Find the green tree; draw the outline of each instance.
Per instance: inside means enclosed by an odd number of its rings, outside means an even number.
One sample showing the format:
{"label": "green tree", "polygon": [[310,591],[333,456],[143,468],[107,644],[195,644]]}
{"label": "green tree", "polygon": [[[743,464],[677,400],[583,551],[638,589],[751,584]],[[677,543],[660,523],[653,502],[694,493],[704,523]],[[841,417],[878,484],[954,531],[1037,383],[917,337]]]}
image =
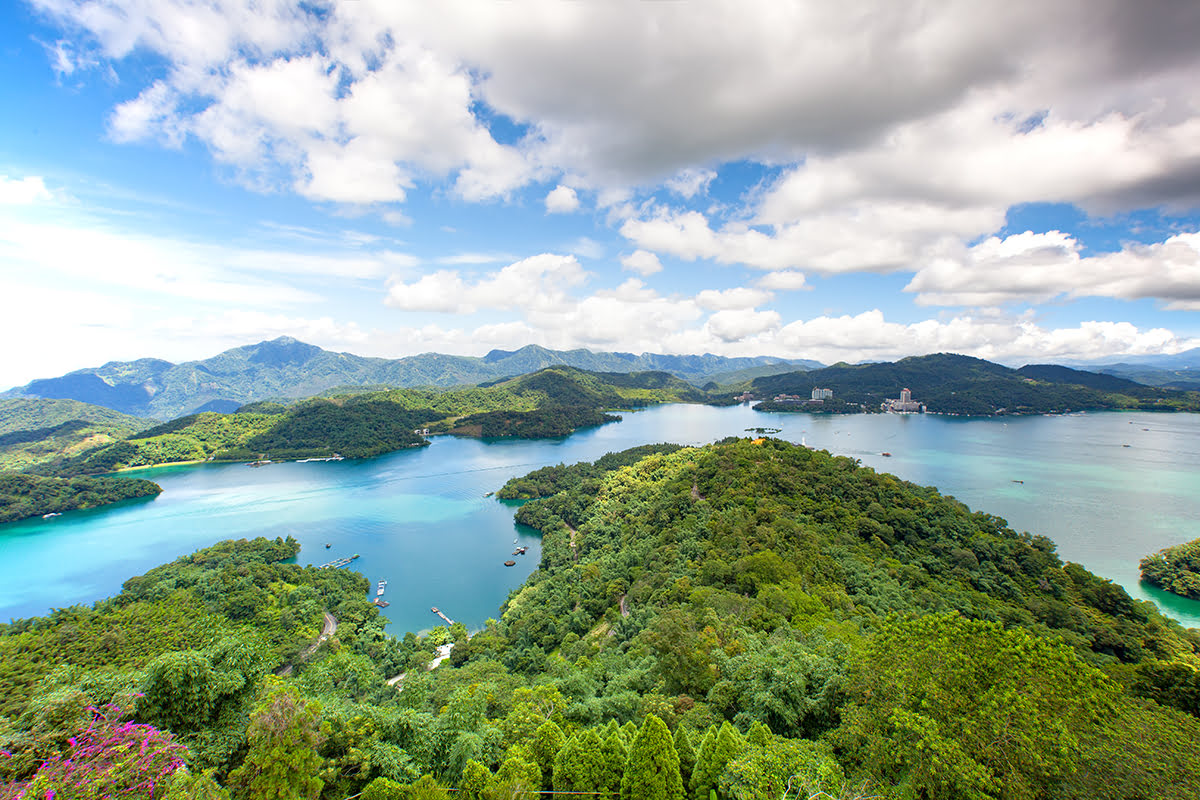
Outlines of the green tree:
{"label": "green tree", "polygon": [[711,745],[707,734],[693,772],[689,786],[689,793],[696,800],[709,800],[710,792],[719,788],[719,780],[728,763],[742,753],[746,746],[744,739],[731,724],[725,721],[711,738]]}
{"label": "green tree", "polygon": [[695,754],[687,728],[680,724],[676,729],[674,739],[675,748],[680,762],[681,775],[685,785],[689,782],[691,774],[695,764]]}
{"label": "green tree", "polygon": [[854,664],[850,703],[834,741],[851,762],[891,783],[903,783],[913,795],[934,799],[972,800],[997,797],[1018,800],[1042,796],[1048,788],[1073,771],[1081,734],[1093,728],[1098,717],[1110,713],[1117,689],[1101,672],[1079,661],[1071,649],[1018,628],[1006,630],[997,624],[964,619],[954,615],[932,615],[911,620],[894,620],[884,626]]}
{"label": "green tree", "polygon": [[597,785],[597,791],[615,792],[619,790],[627,761],[628,750],[625,745],[620,730],[613,729],[604,739],[601,752],[603,768],[601,781]]}
{"label": "green tree", "polygon": [[230,800],[230,793],[213,778],[211,770],[197,773],[190,772],[186,767],[180,769],[173,775],[169,784],[169,788],[164,800]]}
{"label": "green tree", "polygon": [[190,731],[202,726],[211,718],[216,698],[215,677],[211,662],[205,654],[197,651],[166,652],[147,665],[142,688],[142,712],[146,718],[162,726],[178,732]]}
{"label": "green tree", "polygon": [[485,792],[486,800],[510,800],[537,793],[541,788],[541,770],[535,762],[514,755],[506,759],[489,782]]}
{"label": "green tree", "polygon": [[683,800],[684,792],[679,765],[679,761],[669,729],[657,716],[651,714],[646,717],[631,748],[625,772],[621,782],[621,800]]}
{"label": "green tree", "polygon": [[376,778],[366,786],[361,795],[359,800],[407,800],[407,787],[390,779],[381,776]]}
{"label": "green tree", "polygon": [[548,721],[537,729],[531,746],[534,755],[542,771],[542,785],[548,786],[552,784],[555,759],[565,742],[565,737],[560,727],[554,721]]}
{"label": "green tree", "polygon": [[321,706],[314,701],[305,701],[293,687],[275,690],[252,714],[247,734],[249,751],[242,765],[230,773],[228,782],[238,800],[317,800],[324,782],[317,776],[324,761],[317,751],[326,735],[321,724]]}
{"label": "green tree", "polygon": [[595,792],[607,790],[612,782],[607,774],[602,741],[594,729],[587,729],[574,735],[567,740],[557,755],[554,764],[552,785],[555,791]]}
{"label": "green tree", "polygon": [[729,800],[754,800],[783,796],[790,782],[793,789],[804,785],[808,790],[805,796],[839,797],[846,781],[843,772],[827,745],[811,741],[780,739],[763,746],[750,746],[739,756],[728,763],[718,779],[718,795]]}
{"label": "green tree", "polygon": [[467,761],[463,769],[459,787],[465,797],[469,800],[482,800],[483,794],[492,775],[486,766],[472,759]]}

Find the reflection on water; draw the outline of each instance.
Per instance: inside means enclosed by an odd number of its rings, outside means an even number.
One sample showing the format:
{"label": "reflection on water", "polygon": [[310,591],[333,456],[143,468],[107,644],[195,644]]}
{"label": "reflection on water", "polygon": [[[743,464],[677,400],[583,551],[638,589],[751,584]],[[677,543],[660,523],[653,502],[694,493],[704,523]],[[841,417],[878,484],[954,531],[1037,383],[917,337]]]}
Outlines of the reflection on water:
{"label": "reflection on water", "polygon": [[[437,436],[431,446],[360,461],[276,464],[252,470],[240,465],[177,467],[138,473],[159,482],[165,490],[157,499],[0,526],[0,618],[28,616],[114,594],[128,577],[224,538],[292,535],[302,543],[299,563],[320,563],[359,552],[355,566],[373,582],[386,577],[391,633],[429,628],[436,621],[428,609],[435,605],[472,627],[481,625],[536,566],[541,553],[536,533],[513,524],[513,506],[485,496],[510,478],[544,465],[592,460],[608,452],[651,442],[703,444],[759,426],[781,427],[778,437],[859,459],[863,464],[923,485],[933,485],[977,509],[1006,518],[1012,527],[1049,536],[1057,542],[1060,554],[1122,584],[1136,597],[1153,600],[1183,623],[1200,627],[1200,604],[1140,585],[1137,563],[1144,554],[1200,535],[1200,415],[1114,414],[972,420],[933,416],[860,415],[839,417],[757,413],[746,407],[718,408],[682,405],[624,414],[623,421],[556,440],[491,442]],[[526,556],[511,557],[515,539],[530,549]],[[513,557],[517,567],[501,566]]]}

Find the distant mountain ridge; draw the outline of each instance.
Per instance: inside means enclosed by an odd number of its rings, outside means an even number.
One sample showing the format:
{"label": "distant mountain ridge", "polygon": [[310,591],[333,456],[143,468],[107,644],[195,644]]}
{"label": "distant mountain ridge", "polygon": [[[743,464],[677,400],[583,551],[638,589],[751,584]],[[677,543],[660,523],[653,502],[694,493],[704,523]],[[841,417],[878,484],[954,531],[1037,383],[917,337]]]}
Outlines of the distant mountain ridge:
{"label": "distant mountain ridge", "polygon": [[881,363],[858,365],[839,364],[816,370],[761,377],[751,381],[751,392],[767,404],[765,410],[806,410],[802,404],[779,407],[771,399],[779,395],[792,395],[807,400],[814,387],[832,389],[836,401],[875,410],[886,398],[896,398],[902,388],[911,388],[913,400],[927,405],[928,411],[965,415],[984,415],[1059,412],[1084,409],[1199,410],[1197,395],[1144,385],[1116,376],[1073,369],[1058,365],[1027,365],[1015,370],[986,360],[950,353],[940,353]]}
{"label": "distant mountain ridge", "polygon": [[210,358],[178,364],[149,358],[128,362],[109,362],[100,367],[78,370],[56,378],[40,379],[3,393],[0,397],[33,397],[76,400],[113,409],[122,413],[165,420],[199,411],[231,411],[246,403],[269,398],[296,399],[315,395],[334,387],[444,387],[475,384],[507,378],[558,365],[603,372],[664,371],[697,384],[712,375],[785,362],[798,370],[821,366],[819,362],[767,357],[730,358],[708,354],[675,356],[662,354],[596,353],[587,350],[555,351],[532,344],[515,351],[493,350],[482,358],[434,353],[390,359],[331,352],[286,336],[273,340],[231,349]]}

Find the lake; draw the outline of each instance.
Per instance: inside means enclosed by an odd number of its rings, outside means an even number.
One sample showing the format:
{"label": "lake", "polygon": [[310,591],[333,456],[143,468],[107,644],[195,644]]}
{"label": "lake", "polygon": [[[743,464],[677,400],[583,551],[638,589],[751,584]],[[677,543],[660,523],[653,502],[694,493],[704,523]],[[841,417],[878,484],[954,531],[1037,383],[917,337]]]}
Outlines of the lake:
{"label": "lake", "polygon": [[[0,619],[26,617],[116,594],[127,578],[225,538],[293,536],[303,545],[298,562],[317,564],[358,553],[354,566],[372,581],[387,579],[389,632],[421,631],[437,623],[431,605],[473,629],[482,625],[536,566],[540,557],[539,535],[513,522],[514,504],[487,497],[509,478],[546,465],[596,459],[607,452],[653,442],[703,444],[761,426],[783,428],[778,437],[859,459],[862,464],[950,494],[974,508],[1006,518],[1013,528],[1051,537],[1063,556],[1123,585],[1135,598],[1150,599],[1187,626],[1200,627],[1200,604],[1140,584],[1137,561],[1147,553],[1200,536],[1200,414],[1106,413],[990,419],[911,415],[820,416],[758,413],[748,408],[671,405],[625,414],[622,421],[554,440],[482,440],[439,436],[429,446],[358,461],[271,464],[254,470],[244,465],[203,465],[138,471],[130,474],[155,480],[165,489],[157,498],[0,526]],[[525,556],[510,555],[517,544],[530,548]]]}

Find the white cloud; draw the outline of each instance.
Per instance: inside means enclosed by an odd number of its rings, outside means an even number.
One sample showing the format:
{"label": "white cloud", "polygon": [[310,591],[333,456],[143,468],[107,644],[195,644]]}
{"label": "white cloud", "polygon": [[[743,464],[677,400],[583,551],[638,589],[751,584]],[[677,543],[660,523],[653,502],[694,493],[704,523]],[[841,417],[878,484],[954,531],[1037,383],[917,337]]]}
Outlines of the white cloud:
{"label": "white cloud", "polygon": [[671,191],[685,198],[689,199],[699,194],[706,192],[709,184],[717,177],[717,173],[710,169],[687,168],[665,181],[666,187]]}
{"label": "white cloud", "polygon": [[1048,329],[1039,326],[1028,317],[1009,318],[1003,317],[980,318],[961,316],[945,321],[931,319],[909,324],[888,323],[879,309],[835,318],[825,316],[790,323],[780,328],[776,341],[785,355],[814,358],[829,363],[839,360],[886,360],[912,355],[939,352],[954,352],[1006,363],[1024,363],[1063,359],[1086,359],[1123,354],[1175,352],[1197,346],[1200,340],[1179,337],[1167,330],[1159,328],[1144,330],[1125,322],[1089,321],[1072,328]]}
{"label": "white cloud", "polygon": [[807,288],[806,278],[803,273],[790,270],[770,272],[758,280],[755,284],[767,290],[797,290]]}
{"label": "white cloud", "polygon": [[700,307],[710,310],[742,310],[751,309],[768,301],[772,296],[770,292],[757,289],[738,287],[733,289],[721,290],[704,290],[697,294],[696,301]]}
{"label": "white cloud", "polygon": [[781,320],[779,313],[774,311],[757,311],[749,309],[733,309],[718,311],[710,316],[706,324],[706,329],[723,342],[736,342],[751,336],[779,328]]}
{"label": "white cloud", "polygon": [[[288,65],[315,59],[339,82],[336,122],[325,117],[319,133],[327,143],[369,139],[371,152],[396,162],[403,174],[454,175],[453,185],[467,199],[501,198],[539,173],[570,174],[582,184],[599,188],[658,183],[689,197],[702,192],[714,165],[747,158],[778,164],[881,153],[899,164],[901,151],[941,156],[919,183],[954,191],[973,181],[1005,180],[1017,192],[1022,180],[1006,180],[1004,163],[1031,180],[1029,192],[1071,193],[1090,183],[1101,187],[1099,202],[1128,203],[1195,194],[1194,77],[1199,66],[1195,20],[1184,3],[1134,7],[1120,0],[1045,5],[1024,0],[881,7],[870,2],[715,2],[699,14],[685,4],[546,4],[530,15],[464,1],[429,5],[363,0],[314,9],[281,0],[247,3],[230,0],[33,0],[34,4],[116,61],[140,49],[166,60],[169,103],[153,96],[154,86],[115,116],[113,128],[127,136],[156,134],[172,141],[188,130],[221,152],[239,152],[222,138],[262,128],[279,141],[263,153],[292,171],[303,162],[310,131],[299,129],[324,107],[317,73],[294,86],[314,91],[314,102],[287,121],[274,113],[294,93],[286,86],[261,109],[206,129],[194,123],[211,107],[237,106],[245,70],[286,71]],[[495,113],[527,127],[527,136],[514,144],[500,144],[485,125]],[[981,149],[1001,158],[968,159],[978,172],[961,167],[960,144],[978,138]],[[1096,158],[1114,153],[1121,157],[1095,170]]]}
{"label": "white cloud", "polygon": [[548,193],[545,199],[545,205],[547,213],[570,213],[579,209],[580,202],[575,190],[567,186],[559,185]]}
{"label": "white cloud", "polygon": [[454,270],[439,270],[410,283],[397,280],[391,282],[385,303],[392,307],[407,311],[425,311],[471,313],[479,309],[535,309],[558,308],[567,302],[566,290],[583,283],[588,275],[573,256],[542,254],[521,260],[472,282]]}
{"label": "white cloud", "polygon": [[1178,234],[1158,244],[1126,244],[1121,251],[1081,258],[1079,242],[1062,232],[1033,233],[1029,231],[1004,238],[991,237],[970,248],[960,248],[920,268],[904,290],[917,293],[916,302],[926,305],[986,306],[1014,302],[1036,303],[1059,297],[1108,297],[1124,299],[1158,298],[1166,301],[1169,309],[1200,310],[1200,233]]}
{"label": "white cloud", "polygon": [[627,270],[646,276],[660,272],[663,268],[659,259],[654,253],[640,249],[627,256],[621,256],[620,260],[623,267]]}
{"label": "white cloud", "polygon": [[569,247],[572,253],[582,257],[594,260],[602,258],[605,253],[605,249],[604,245],[595,240],[585,236],[578,239]]}
{"label": "white cloud", "polygon": [[449,265],[465,265],[488,264],[508,260],[513,260],[511,256],[495,253],[463,252],[447,256],[440,257],[436,259],[437,263]]}
{"label": "white cloud", "polygon": [[4,175],[0,175],[0,205],[31,205],[52,199],[52,195],[45,185],[43,178],[38,176],[28,176],[20,179],[10,178]]}

